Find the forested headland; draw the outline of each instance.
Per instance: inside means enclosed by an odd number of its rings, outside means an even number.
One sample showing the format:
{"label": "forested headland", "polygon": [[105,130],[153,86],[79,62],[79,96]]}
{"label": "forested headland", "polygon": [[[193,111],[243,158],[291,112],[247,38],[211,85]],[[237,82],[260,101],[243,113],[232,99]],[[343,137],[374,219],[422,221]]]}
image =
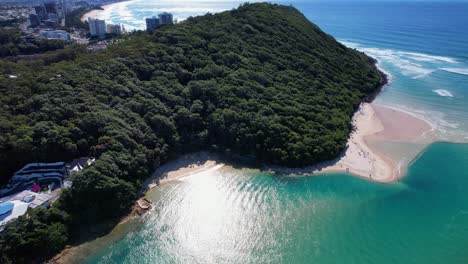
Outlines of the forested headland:
{"label": "forested headland", "polygon": [[75,47],[51,53],[43,58],[29,62],[0,62],[0,177],[5,182],[13,171],[30,162],[67,161],[80,156],[93,156],[98,159],[92,166],[73,177],[73,187],[65,190],[52,209],[38,209],[10,224],[0,236],[0,263],[27,262],[52,256],[78,237],[88,226],[124,215],[135,201],[137,190],[152,171],[163,163],[184,153],[202,150],[208,150],[255,156],[258,161],[292,167],[310,165],[335,158],[343,151],[352,128],[351,119],[359,104],[380,87],[381,77],[372,60],[364,54],[346,47],[318,28],[293,7],[268,4],[245,4],[234,10],[192,18],[176,25],[164,27],[154,32],[138,32],[98,53],[89,53]]}

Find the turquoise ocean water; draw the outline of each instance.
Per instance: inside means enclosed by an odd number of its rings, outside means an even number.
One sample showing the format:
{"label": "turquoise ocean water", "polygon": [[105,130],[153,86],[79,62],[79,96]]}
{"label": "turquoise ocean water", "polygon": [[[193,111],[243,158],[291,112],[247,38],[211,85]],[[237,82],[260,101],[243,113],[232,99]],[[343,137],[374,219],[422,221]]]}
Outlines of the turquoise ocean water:
{"label": "turquoise ocean water", "polygon": [[[468,263],[468,135],[468,3],[426,2],[369,3],[351,2],[332,3],[291,1],[281,3],[293,4],[311,20],[346,45],[362,50],[378,59],[382,68],[391,76],[391,83],[377,99],[377,103],[406,110],[429,121],[435,127],[436,139],[445,142],[431,144],[410,164],[407,174],[401,181],[390,184],[378,184],[344,174],[334,174],[311,177],[294,177],[270,174],[256,170],[228,168],[164,185],[149,194],[155,208],[149,214],[120,226],[109,235],[84,246],[74,261],[82,263],[380,263]],[[188,16],[230,9],[240,3],[225,1],[137,1],[121,4],[102,14],[102,18],[136,28],[144,27],[142,19],[162,11],[172,12],[181,20]]]}

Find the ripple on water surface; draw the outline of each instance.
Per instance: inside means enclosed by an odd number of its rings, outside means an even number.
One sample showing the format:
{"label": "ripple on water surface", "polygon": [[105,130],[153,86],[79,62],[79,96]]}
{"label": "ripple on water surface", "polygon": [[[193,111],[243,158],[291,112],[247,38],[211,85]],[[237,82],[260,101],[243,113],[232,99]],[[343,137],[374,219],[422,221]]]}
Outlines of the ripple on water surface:
{"label": "ripple on water surface", "polygon": [[338,260],[345,260],[349,263],[441,263],[466,263],[468,255],[463,249],[468,242],[468,198],[466,194],[468,187],[468,157],[459,154],[468,152],[468,144],[457,144],[437,143],[430,146],[420,158],[412,164],[406,178],[394,184],[379,184],[340,174],[334,174],[311,177],[289,177],[264,173],[254,170],[237,170],[231,168],[187,178],[182,181],[166,184],[149,194],[149,198],[153,200],[155,209],[122,233],[119,238],[106,245],[101,244],[97,252],[86,259],[85,263],[113,263],[117,262],[136,263],[310,263],[312,259],[318,263],[334,263]]}

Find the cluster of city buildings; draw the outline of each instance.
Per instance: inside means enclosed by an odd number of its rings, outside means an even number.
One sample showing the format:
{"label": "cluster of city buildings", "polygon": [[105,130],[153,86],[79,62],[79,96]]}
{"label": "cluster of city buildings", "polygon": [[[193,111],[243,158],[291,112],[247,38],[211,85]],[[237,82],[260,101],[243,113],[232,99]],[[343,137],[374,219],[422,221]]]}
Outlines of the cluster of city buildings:
{"label": "cluster of city buildings", "polygon": [[29,23],[30,27],[34,29],[38,29],[37,37],[48,39],[55,39],[67,41],[71,41],[71,35],[64,30],[57,30],[56,27],[64,26],[66,16],[73,8],[75,2],[63,0],[46,0],[41,4],[34,7],[34,12],[29,15]]}
{"label": "cluster of city buildings", "polygon": [[[124,26],[116,24],[106,24],[106,21],[104,20],[88,17],[89,32],[92,37],[97,37],[101,38],[105,36],[105,34],[118,34],[116,35],[122,34],[125,30]],[[150,18],[146,18],[146,30],[154,30],[159,28],[164,25],[172,24],[174,23],[173,16],[171,13],[164,12]]]}
{"label": "cluster of city buildings", "polygon": [[[102,0],[90,2],[89,0],[82,1],[74,0],[37,0],[29,6],[26,13],[22,16],[28,18],[26,22],[22,22],[19,26],[24,34],[23,38],[28,42],[32,39],[54,39],[66,41],[72,41],[81,44],[88,45],[88,50],[93,51],[98,51],[107,48],[108,44],[113,43],[112,36],[126,33],[126,29],[123,25],[106,23],[105,20],[89,17],[87,18],[88,30],[77,27],[66,27],[65,20],[77,15],[74,10],[85,7],[89,8],[96,4],[114,2],[119,0]],[[160,28],[162,26],[174,23],[173,14],[164,12],[146,19],[146,29],[150,31]]]}
{"label": "cluster of city buildings", "polygon": [[47,207],[61,195],[61,189],[71,187],[71,182],[69,176],[80,171],[85,168],[91,165],[95,160],[90,158],[78,158],[69,163],[62,162],[48,163],[33,163],[25,165],[23,168],[16,172],[7,185],[2,189],[0,189],[0,230],[8,222],[26,213],[29,208]]}
{"label": "cluster of city buildings", "polygon": [[30,14],[29,17],[30,27],[38,27],[42,25],[49,27],[54,28],[58,26],[63,23],[66,15],[71,9],[71,6],[64,0],[57,0],[59,1],[51,0],[46,0],[43,4],[34,7],[35,13]]}

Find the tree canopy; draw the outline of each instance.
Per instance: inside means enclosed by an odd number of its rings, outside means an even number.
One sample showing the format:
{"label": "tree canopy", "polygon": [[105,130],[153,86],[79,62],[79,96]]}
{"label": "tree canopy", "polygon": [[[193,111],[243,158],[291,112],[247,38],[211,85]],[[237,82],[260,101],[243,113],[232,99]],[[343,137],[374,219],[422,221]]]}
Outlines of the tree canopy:
{"label": "tree canopy", "polygon": [[[221,150],[243,155],[254,155],[258,161],[288,166],[305,166],[335,158],[344,150],[351,128],[351,117],[361,101],[378,89],[381,79],[372,59],[339,43],[308,20],[293,7],[269,4],[245,4],[232,11],[195,17],[173,26],[167,26],[150,33],[138,32],[98,53],[89,53],[75,47],[56,52],[32,62],[0,62],[0,175],[5,181],[12,172],[28,162],[67,160],[86,155],[98,157],[95,165],[74,176],[73,186],[64,192],[54,209],[61,212],[60,217],[43,216],[48,211],[31,214],[39,222],[32,225],[27,223],[31,218],[23,218],[10,226],[0,240],[3,263],[16,259],[18,253],[12,243],[31,249],[21,260],[54,253],[66,244],[83,225],[121,216],[131,207],[142,181],[161,164],[183,153],[200,150]],[[53,246],[41,254],[41,244],[49,237]],[[41,232],[48,232],[55,223],[58,230],[44,239]],[[29,237],[22,236],[29,231]]]}

